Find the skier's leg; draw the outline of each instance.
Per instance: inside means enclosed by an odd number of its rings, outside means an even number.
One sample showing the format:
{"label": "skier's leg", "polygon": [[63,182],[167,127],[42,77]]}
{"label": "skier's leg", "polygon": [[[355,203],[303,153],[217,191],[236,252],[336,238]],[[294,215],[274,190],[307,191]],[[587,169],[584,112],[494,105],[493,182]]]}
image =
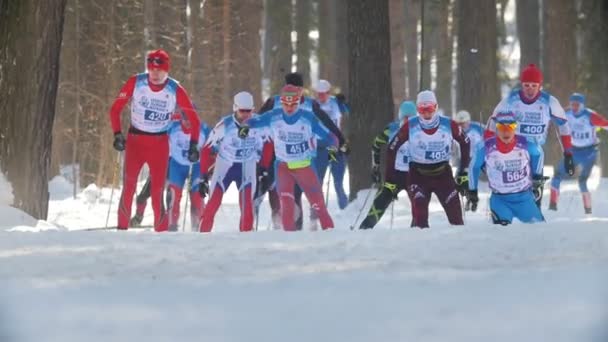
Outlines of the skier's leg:
{"label": "skier's leg", "polygon": [[221,204],[224,193],[228,188],[232,181],[231,172],[233,164],[225,161],[221,158],[217,158],[214,172],[210,181],[210,193],[211,195],[203,211],[202,218],[200,224],[200,232],[209,232],[212,230],[215,216]]}
{"label": "skier's leg", "polygon": [[128,134],[124,156],[123,187],[118,209],[118,220],[117,225],[118,229],[127,229],[129,225],[133,198],[136,188],[139,173],[145,161],[141,152],[147,148],[141,140],[142,135]]}
{"label": "skier's leg", "polygon": [[539,207],[535,205],[535,201],[533,193],[529,191],[510,195],[511,197],[507,204],[514,215],[514,217],[518,218],[521,222],[528,223],[532,223],[543,222],[544,218]]}
{"label": "skier's leg", "polygon": [[151,184],[151,193],[152,205],[154,212],[154,221],[155,231],[159,232],[166,231],[168,227],[169,216],[164,212],[162,203],[163,197],[163,186],[164,188],[167,173],[169,149],[168,136],[165,135],[145,136],[147,141],[147,148],[145,152],[146,160],[150,170]]}
{"label": "skier's leg", "polygon": [[447,167],[441,176],[434,177],[433,184],[433,190],[446,213],[449,223],[453,225],[464,225],[461,201],[456,188],[456,184],[453,177],[452,178],[451,168]]}
{"label": "skier's leg", "polygon": [[[584,209],[586,214],[591,214],[592,210],[592,203],[591,194],[587,186],[587,181],[591,173],[597,158],[597,150],[593,148],[593,149],[586,150],[582,153],[580,153],[580,157],[575,159],[575,163],[581,164],[581,171],[578,180],[579,188],[581,192],[582,196]],[[575,156],[579,153],[575,152]]]}
{"label": "skier's leg", "polygon": [[136,214],[132,217],[131,221],[130,226],[135,226],[140,224],[143,218],[147,204],[147,201],[150,197],[150,177],[147,177],[146,181],[141,191],[136,197]]}
{"label": "skier's leg", "polygon": [[286,163],[281,163],[276,164],[277,172],[277,176],[276,180],[277,184],[277,188],[280,198],[281,217],[282,221],[283,229],[287,231],[295,231],[296,229],[294,218],[294,192],[295,180]]}
{"label": "skier's leg", "polygon": [[413,211],[412,214],[413,218],[411,227],[427,228],[429,227],[428,220],[428,208],[431,197],[431,193],[428,190],[428,178],[420,174],[415,168],[410,171],[410,178],[411,182],[410,189],[410,193],[413,199],[412,204]]}
{"label": "skier's leg", "polygon": [[490,207],[492,218],[494,224],[499,224],[504,226],[512,223],[513,213],[510,207],[507,203],[508,195],[495,194],[493,193],[490,197]]}
{"label": "skier's leg", "polygon": [[240,167],[240,177],[236,179],[236,182],[239,193],[239,204],[241,216],[239,228],[241,232],[246,231],[253,231],[253,191],[255,184],[255,176],[256,174],[255,163],[249,162],[239,163]]}
{"label": "skier's leg", "polygon": [[199,192],[200,182],[200,163],[196,163],[192,165],[191,182],[190,196],[191,204],[190,210],[191,218],[191,223],[192,231],[198,230],[204,207],[204,200],[201,196]]}
{"label": "skier's leg", "polygon": [[328,212],[324,201],[322,189],[319,179],[315,176],[315,170],[310,166],[292,170],[292,171],[297,183],[305,194],[310,204],[312,210],[315,210],[320,222],[322,229],[334,228],[334,224]]}
{"label": "skier's leg", "polygon": [[558,163],[552,179],[551,180],[551,189],[549,209],[552,210],[557,210],[557,204],[559,200],[560,186],[562,179],[566,178],[567,174],[565,168],[564,160],[562,158]]}
{"label": "skier's leg", "polygon": [[[317,154],[314,160],[313,164],[315,168],[317,176],[319,179],[320,184],[324,184],[324,178],[327,171],[328,165],[329,167],[328,152],[325,147],[318,147],[317,150]],[[311,227],[315,225],[318,218],[315,210],[310,209],[310,215]],[[326,190],[328,191],[328,189],[323,189]]]}
{"label": "skier's leg", "polygon": [[180,207],[181,199],[184,185],[188,176],[189,168],[188,166],[177,163],[174,159],[170,158],[169,160],[168,183],[169,183],[168,187],[167,196],[170,200],[167,201],[167,210],[169,214],[169,230],[173,231],[177,231],[177,226],[179,225]]}
{"label": "skier's leg", "polygon": [[348,204],[348,198],[345,192],[343,183],[346,169],[347,160],[345,154],[339,154],[336,162],[330,163],[330,170],[333,176],[334,186],[338,200],[339,208],[344,209]]}
{"label": "skier's leg", "polygon": [[296,230],[302,230],[303,226],[303,217],[302,194],[303,192],[301,188],[296,184],[294,190],[294,200],[295,204],[294,211],[294,217],[296,224]]}

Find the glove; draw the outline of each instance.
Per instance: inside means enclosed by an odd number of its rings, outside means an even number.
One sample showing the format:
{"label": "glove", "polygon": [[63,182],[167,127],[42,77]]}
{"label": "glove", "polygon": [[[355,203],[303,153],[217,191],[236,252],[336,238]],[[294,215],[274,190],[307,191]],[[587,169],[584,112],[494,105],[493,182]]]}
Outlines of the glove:
{"label": "glove", "polygon": [[455,179],[456,185],[457,190],[463,195],[467,193],[469,184],[468,173],[467,171],[459,171]]}
{"label": "glove", "polygon": [[122,133],[119,132],[114,134],[113,148],[118,151],[121,152],[125,150],[126,142],[126,140]]}
{"label": "glove", "polygon": [[479,200],[478,195],[478,191],[476,190],[469,190],[467,196],[467,202],[470,203],[470,209],[473,213],[474,212],[478,209],[477,208]]}
{"label": "glove", "polygon": [[190,142],[187,156],[189,161],[193,163],[197,162],[199,159],[199,155],[198,144],[196,141],[192,141],[192,139]]}
{"label": "glove", "polygon": [[542,196],[543,191],[545,182],[550,178],[548,177],[544,177],[540,175],[536,175],[534,176],[533,177],[533,185],[532,183],[533,189],[533,194],[536,201],[540,200]]}
{"label": "glove", "polygon": [[238,134],[241,139],[248,137],[250,129],[249,126],[241,126],[240,128],[239,126]]}
{"label": "glove", "polygon": [[346,142],[340,146],[339,151],[346,155],[348,155],[350,153],[350,149],[348,143]]}
{"label": "glove", "polygon": [[572,154],[568,152],[564,152],[564,161],[565,169],[567,173],[569,176],[573,176],[575,172],[575,167]]}
{"label": "glove", "polygon": [[331,162],[337,162],[338,160],[338,150],[336,147],[332,146],[331,146],[327,148],[328,152],[328,160]]}
{"label": "glove", "polygon": [[264,168],[260,168],[258,172],[258,192],[259,194],[263,194],[267,192],[271,185],[271,181],[270,176],[268,170]]}
{"label": "glove", "polygon": [[373,164],[372,166],[372,170],[371,177],[374,184],[380,184],[381,182],[380,165],[376,164]]}
{"label": "glove", "polygon": [[205,198],[209,193],[209,184],[208,177],[207,175],[203,175],[201,178],[201,182],[199,184],[199,193],[202,198]]}

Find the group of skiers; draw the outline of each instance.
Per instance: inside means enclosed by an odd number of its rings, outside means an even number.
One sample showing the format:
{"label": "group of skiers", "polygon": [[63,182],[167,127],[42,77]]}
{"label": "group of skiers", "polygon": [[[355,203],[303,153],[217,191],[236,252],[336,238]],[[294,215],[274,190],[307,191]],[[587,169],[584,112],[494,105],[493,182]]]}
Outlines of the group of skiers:
{"label": "group of skiers", "polygon": [[[191,220],[194,231],[210,232],[225,192],[234,181],[238,189],[241,214],[240,231],[252,231],[259,207],[267,192],[271,208],[273,225],[291,231],[302,229],[303,215],[301,197],[305,194],[310,204],[310,229],[329,229],[334,227],[322,189],[324,174],[330,168],[340,209],[347,207],[348,198],[343,186],[349,148],[342,132],[343,118],[349,111],[343,98],[331,96],[331,83],[321,79],[314,87],[315,99],[303,95],[303,77],[297,73],[287,74],[280,94],[270,97],[256,113],[252,94],[244,91],[234,95],[232,112],[221,119],[211,131],[200,119],[185,90],[169,76],[170,58],[164,50],[155,50],[147,55],[147,72],[131,77],[122,88],[110,111],[115,150],[124,151],[123,187],[118,212],[118,230],[140,224],[148,197],[152,199],[155,231],[177,230],[181,196],[186,180],[190,178]],[[382,175],[380,165],[381,147],[387,145],[384,179],[360,228],[373,228],[401,190],[405,190],[411,203],[412,227],[427,228],[429,203],[433,192],[443,207],[451,225],[464,225],[461,196],[466,198],[466,210],[476,211],[479,200],[478,182],[481,171],[486,173],[491,191],[489,206],[494,224],[507,225],[515,218],[528,223],[545,221],[540,209],[545,180],[543,147],[552,121],[559,129],[564,157],[558,164],[552,181],[549,209],[557,210],[560,182],[565,177],[574,175],[576,166],[581,166],[579,184],[586,213],[591,213],[591,197],[586,183],[597,156],[597,128],[608,128],[608,120],[586,107],[584,96],[575,92],[570,98],[570,108],[566,113],[556,98],[542,90],[542,72],[534,65],[529,65],[520,73],[521,88],[514,90],[498,104],[484,128],[480,123],[472,121],[469,112],[460,111],[452,118],[442,115],[434,93],[428,89],[419,93],[415,102],[405,101],[400,106],[397,120],[388,124],[372,143],[372,181],[380,186]],[[150,176],[137,200],[136,214],[131,219],[131,206],[139,174],[144,163],[149,164]],[[126,139],[120,127],[120,112],[130,100],[131,122]],[[455,178],[450,161],[456,145],[459,152]],[[165,184],[167,188],[165,206],[163,199]]]}

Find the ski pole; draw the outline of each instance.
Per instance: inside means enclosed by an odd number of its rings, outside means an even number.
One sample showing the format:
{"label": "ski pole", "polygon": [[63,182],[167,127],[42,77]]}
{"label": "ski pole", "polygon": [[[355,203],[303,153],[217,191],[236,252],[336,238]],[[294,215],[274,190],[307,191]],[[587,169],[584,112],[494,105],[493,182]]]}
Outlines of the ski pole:
{"label": "ski pole", "polygon": [[117,180],[118,174],[121,168],[122,164],[123,158],[122,159],[123,154],[122,152],[118,152],[117,157],[117,161],[115,165],[113,176],[111,193],[106,217],[105,228],[106,229],[108,228],[110,212],[111,212],[111,207]]}
{"label": "ski pole", "polygon": [[393,229],[394,217],[394,207],[395,201],[394,198],[391,204],[391,213],[390,226],[389,226],[391,230]]}
{"label": "ski pole", "polygon": [[368,192],[364,200],[364,202],[355,219],[351,225],[350,228],[350,230],[354,230],[355,225],[359,219],[362,213],[366,207],[371,194],[373,189],[376,189],[376,185],[375,182],[372,186],[372,187]]}
{"label": "ski pole", "polygon": [[325,201],[325,205],[328,206],[329,198],[329,192],[331,177],[331,172],[327,172],[327,181],[326,186]]}
{"label": "ski pole", "polygon": [[185,232],[186,228],[185,229],[186,222],[186,218],[188,210],[188,205],[189,197],[192,191],[192,173],[193,165],[192,162],[189,168],[188,181],[186,188],[186,196],[183,214],[183,218],[182,231]]}

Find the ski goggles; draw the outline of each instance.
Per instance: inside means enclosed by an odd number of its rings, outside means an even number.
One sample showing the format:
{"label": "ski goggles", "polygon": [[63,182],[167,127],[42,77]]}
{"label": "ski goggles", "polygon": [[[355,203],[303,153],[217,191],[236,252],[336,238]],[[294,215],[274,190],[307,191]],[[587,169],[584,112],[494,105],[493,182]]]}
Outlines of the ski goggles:
{"label": "ski goggles", "polygon": [[252,109],[236,109],[240,112],[245,113],[250,113],[254,110]]}
{"label": "ski goggles", "polygon": [[280,100],[281,104],[290,106],[291,105],[298,105],[300,102],[300,96],[296,94],[290,94],[288,95],[282,95],[280,98]]}
{"label": "ski goggles", "polygon": [[496,124],[496,129],[499,131],[515,131],[517,124],[516,122],[499,122],[497,123]]}
{"label": "ski goggles", "polygon": [[539,83],[529,82],[524,82],[523,84],[522,82],[522,87],[525,88],[539,88],[540,86],[540,84]]}
{"label": "ski goggles", "polygon": [[149,57],[148,59],[147,57],[147,62],[156,65],[162,65],[166,62],[165,61],[163,58],[159,57]]}
{"label": "ski goggles", "polygon": [[433,104],[429,103],[427,104],[423,104],[417,105],[417,112],[420,114],[431,114],[435,112],[436,110],[436,104]]}

